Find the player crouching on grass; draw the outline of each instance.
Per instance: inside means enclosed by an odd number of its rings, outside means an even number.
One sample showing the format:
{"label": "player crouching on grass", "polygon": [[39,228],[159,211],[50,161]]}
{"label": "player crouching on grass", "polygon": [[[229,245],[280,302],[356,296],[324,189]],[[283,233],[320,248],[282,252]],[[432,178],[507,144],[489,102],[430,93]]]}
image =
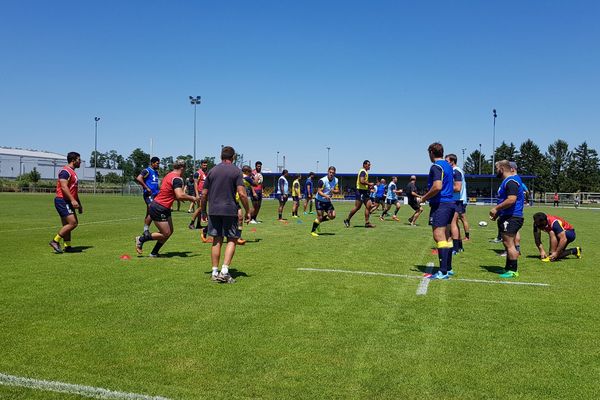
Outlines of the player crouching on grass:
{"label": "player crouching on grass", "polygon": [[173,170],[164,177],[159,193],[149,207],[149,215],[159,231],[152,233],[145,231],[143,235],[135,238],[136,247],[136,251],[140,256],[143,251],[143,244],[148,241],[157,241],[153,249],[150,254],[150,257],[158,257],[158,252],[174,231],[171,214],[171,208],[175,200],[195,202],[199,198],[185,194],[184,189],[185,185],[182,176],[185,170],[185,160],[176,160],[173,166]]}
{"label": "player crouching on grass", "polygon": [[[236,193],[244,208],[247,221],[251,218],[249,203],[243,181],[242,172],[233,162],[235,157],[235,150],[230,146],[224,146],[220,155],[222,162],[209,171],[206,177],[201,200],[201,212],[206,212],[207,201],[210,206],[208,214],[208,234],[213,237],[211,252],[212,271],[211,280],[215,282],[228,283],[235,283],[228,270],[235,253],[236,244],[240,234],[238,227],[238,204],[236,200]],[[222,245],[225,237],[228,237],[221,272],[218,271]]]}
{"label": "player crouching on grass", "polygon": [[[545,262],[557,261],[570,255],[574,255],[578,258],[581,258],[581,248],[579,247],[569,249],[565,248],[576,239],[574,227],[561,217],[554,216],[539,212],[533,216],[534,224],[534,239],[540,253],[541,260]],[[549,235],[549,244],[550,254],[546,254],[541,241],[541,231],[546,231]]]}
{"label": "player crouching on grass", "polygon": [[317,217],[313,223],[311,235],[317,237],[320,235],[315,231],[320,228],[320,224],[326,221],[335,219],[336,215],[335,210],[331,201],[333,194],[339,194],[340,192],[338,184],[338,178],[335,178],[336,168],[332,166],[329,166],[327,175],[319,180],[317,186],[316,203]]}

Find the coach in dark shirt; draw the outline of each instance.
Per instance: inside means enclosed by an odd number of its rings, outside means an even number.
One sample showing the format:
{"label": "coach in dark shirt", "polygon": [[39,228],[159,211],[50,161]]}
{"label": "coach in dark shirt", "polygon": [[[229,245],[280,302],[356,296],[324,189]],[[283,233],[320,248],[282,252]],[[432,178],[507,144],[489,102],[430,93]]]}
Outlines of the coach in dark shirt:
{"label": "coach in dark shirt", "polygon": [[[246,220],[250,219],[250,210],[241,170],[233,164],[235,153],[234,149],[228,145],[222,148],[221,157],[222,162],[209,171],[206,177],[202,193],[201,208],[202,212],[206,212],[206,204],[209,203],[208,222],[208,234],[214,238],[211,251],[212,271],[211,279],[216,282],[231,283],[235,282],[229,273],[228,269],[234,255],[237,240],[239,236],[238,225],[238,212],[239,206],[236,200],[236,193],[239,198],[246,212]],[[220,272],[218,271],[221,249],[224,237],[228,239],[225,251],[223,264]]]}
{"label": "coach in dark shirt", "polygon": [[414,211],[413,215],[409,219],[410,225],[416,225],[416,221],[420,215],[424,211],[419,201],[418,196],[418,189],[416,185],[416,176],[412,175],[409,182],[406,187],[404,191],[408,199],[408,204]]}

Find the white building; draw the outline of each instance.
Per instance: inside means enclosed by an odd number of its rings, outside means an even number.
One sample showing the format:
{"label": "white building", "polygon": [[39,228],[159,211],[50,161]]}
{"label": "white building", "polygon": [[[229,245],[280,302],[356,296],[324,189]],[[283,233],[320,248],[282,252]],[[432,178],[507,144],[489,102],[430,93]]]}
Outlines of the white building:
{"label": "white building", "polygon": [[[66,155],[44,151],[28,150],[0,147],[0,177],[5,178],[16,178],[21,175],[29,173],[35,168],[40,174],[42,179],[55,179],[62,166],[67,164]],[[82,160],[81,165],[77,172],[79,179],[83,180],[94,181],[94,167],[87,167],[86,162]],[[113,172],[122,177],[122,170],[114,170],[102,168],[98,168],[97,171],[104,175]]]}

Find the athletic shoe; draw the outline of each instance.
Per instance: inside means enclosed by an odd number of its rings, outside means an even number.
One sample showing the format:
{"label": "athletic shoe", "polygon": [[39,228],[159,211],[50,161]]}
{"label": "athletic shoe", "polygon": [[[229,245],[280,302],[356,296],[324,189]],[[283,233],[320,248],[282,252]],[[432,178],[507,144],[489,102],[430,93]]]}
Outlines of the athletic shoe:
{"label": "athletic shoe", "polygon": [[463,240],[464,241],[469,241],[472,239],[468,238],[465,237]]}
{"label": "athletic shoe", "polygon": [[385,217],[381,216],[379,218],[381,222],[382,220],[382,222],[386,220],[383,218]]}
{"label": "athletic shoe", "polygon": [[546,258],[542,258],[541,261],[544,262],[551,262],[551,261],[550,257],[544,257]]}
{"label": "athletic shoe", "polygon": [[251,219],[253,220],[250,220],[249,224],[257,224],[258,223],[255,219]]}
{"label": "athletic shoe", "polygon": [[456,275],[455,274],[454,270],[449,270],[448,272],[447,270],[447,275],[452,276]]}
{"label": "athletic shoe", "polygon": [[195,226],[193,222],[189,224],[188,227],[190,230],[194,230],[195,228]]}
{"label": "athletic shoe", "polygon": [[158,258],[159,256],[159,254],[155,253],[150,253],[149,256],[151,258]]}
{"label": "athletic shoe", "polygon": [[72,246],[65,246],[63,250],[63,252],[68,253],[73,253],[78,252],[74,250]]}
{"label": "athletic shoe", "polygon": [[345,227],[348,228],[350,227],[350,220],[348,219],[344,219],[343,224],[344,222]]}
{"label": "athletic shoe", "polygon": [[392,215],[392,219],[395,221],[399,221],[399,218],[398,217],[394,215],[393,217]]}
{"label": "athletic shoe", "polygon": [[365,228],[375,228],[375,225],[374,225],[369,222],[370,223],[366,223],[365,226]]}
{"label": "athletic shoe", "polygon": [[241,238],[238,238],[236,242],[237,245],[245,245],[246,242],[247,241]]}
{"label": "athletic shoe", "polygon": [[319,237],[319,234],[318,233],[313,231],[314,232],[309,233],[314,237]]}
{"label": "athletic shoe", "polygon": [[581,247],[576,247],[576,256],[579,260],[581,257],[582,250]]}
{"label": "athletic shoe", "polygon": [[414,217],[409,217],[408,220],[408,222],[412,224],[413,218]]}
{"label": "athletic shoe", "polygon": [[430,277],[434,274],[428,273],[424,273],[423,276],[425,278],[432,278]]}
{"label": "athletic shoe", "polygon": [[491,243],[501,243],[502,241],[502,239],[495,238],[489,241]]}
{"label": "athletic shoe", "polygon": [[188,210],[187,213],[191,213],[194,211],[192,210]]}
{"label": "athletic shoe", "polygon": [[507,257],[507,252],[505,251],[501,253],[498,255],[501,257]]}
{"label": "athletic shoe", "polygon": [[138,235],[135,239],[136,252],[140,255],[143,253],[143,242],[140,241],[141,237],[139,236]]}
{"label": "athletic shoe", "polygon": [[220,283],[220,281],[218,277],[218,273],[217,275],[211,274],[211,281],[216,283]]}
{"label": "athletic shoe", "polygon": [[307,212],[303,212],[303,215],[307,215],[308,213]]}
{"label": "athletic shoe", "polygon": [[234,278],[233,279],[229,273],[225,274],[219,273],[217,277],[218,281],[222,283],[234,283],[236,282]]}
{"label": "athletic shoe", "polygon": [[436,280],[446,280],[450,278],[451,277],[447,274],[444,274],[440,271],[436,272],[438,273],[432,274],[429,278],[429,279]]}
{"label": "athletic shoe", "polygon": [[504,278],[507,279],[511,278],[515,278],[519,276],[519,272],[509,270],[499,275],[500,278]]}
{"label": "athletic shoe", "polygon": [[63,252],[64,251],[60,248],[60,244],[57,242],[53,240],[49,242],[49,244],[53,249],[56,254],[62,254]]}
{"label": "athletic shoe", "polygon": [[453,256],[455,256],[459,253],[458,252],[453,250],[452,253]]}
{"label": "athletic shoe", "polygon": [[296,215],[292,215],[292,218],[300,218]]}

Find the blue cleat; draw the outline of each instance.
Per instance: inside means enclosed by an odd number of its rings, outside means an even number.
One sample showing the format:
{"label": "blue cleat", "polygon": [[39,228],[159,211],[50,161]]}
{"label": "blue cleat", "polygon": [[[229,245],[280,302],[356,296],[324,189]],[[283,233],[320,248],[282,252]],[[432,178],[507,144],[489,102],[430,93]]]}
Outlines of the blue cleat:
{"label": "blue cleat", "polygon": [[436,280],[446,280],[450,278],[448,274],[444,274],[440,271],[438,271],[438,272],[430,276],[429,279]]}

